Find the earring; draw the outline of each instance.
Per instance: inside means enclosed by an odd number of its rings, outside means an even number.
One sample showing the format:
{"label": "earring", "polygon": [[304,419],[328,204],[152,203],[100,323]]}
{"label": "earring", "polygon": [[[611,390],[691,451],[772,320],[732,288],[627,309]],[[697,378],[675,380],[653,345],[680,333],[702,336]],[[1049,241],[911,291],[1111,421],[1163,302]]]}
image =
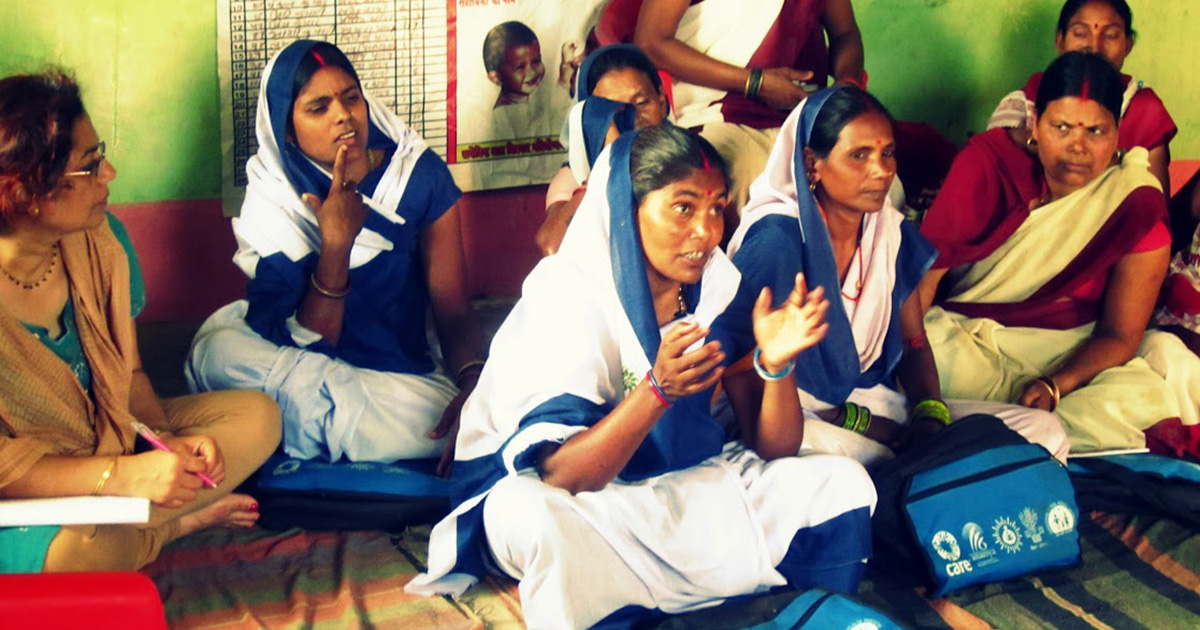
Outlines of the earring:
{"label": "earring", "polygon": [[35,217],[39,216],[40,212],[40,208],[36,206],[32,208],[30,212],[31,216]]}
{"label": "earring", "polygon": [[1118,164],[1119,163],[1122,162],[1126,154],[1126,151],[1122,149],[1117,149],[1114,153],[1114,158]]}
{"label": "earring", "polygon": [[817,184],[815,181],[810,183],[809,188],[810,192],[814,194],[815,195]]}
{"label": "earring", "polygon": [[1038,145],[1037,140],[1032,137],[1028,137],[1025,143],[1028,148],[1032,149],[1036,149]]}

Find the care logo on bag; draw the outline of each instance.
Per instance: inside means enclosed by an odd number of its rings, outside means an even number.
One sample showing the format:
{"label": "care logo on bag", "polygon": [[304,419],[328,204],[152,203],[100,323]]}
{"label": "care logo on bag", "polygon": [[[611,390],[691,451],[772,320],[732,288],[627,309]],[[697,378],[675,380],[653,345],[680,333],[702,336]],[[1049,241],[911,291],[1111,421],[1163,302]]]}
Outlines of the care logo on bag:
{"label": "care logo on bag", "polygon": [[1046,525],[1050,532],[1056,536],[1060,536],[1071,532],[1075,527],[1075,514],[1065,503],[1057,502],[1050,506],[1046,516]]}
{"label": "care logo on bag", "polygon": [[949,563],[946,567],[946,571],[949,576],[954,576],[973,571],[970,561],[966,559],[960,560],[961,550],[957,540],[952,533],[941,529],[934,536],[931,542],[932,547],[941,558]]}
{"label": "care logo on bag", "polygon": [[865,619],[856,622],[848,627],[847,630],[880,630],[882,626],[881,626],[880,622],[869,619]]}
{"label": "care logo on bag", "polygon": [[986,539],[983,528],[979,524],[969,521],[963,528],[962,535],[969,547],[969,558],[979,567],[987,566],[998,561],[995,550],[991,548]]}
{"label": "care logo on bag", "polygon": [[999,517],[993,524],[992,531],[993,537],[998,546],[1007,553],[1012,554],[1018,553],[1022,547],[1021,535],[1016,523],[1007,517]]}

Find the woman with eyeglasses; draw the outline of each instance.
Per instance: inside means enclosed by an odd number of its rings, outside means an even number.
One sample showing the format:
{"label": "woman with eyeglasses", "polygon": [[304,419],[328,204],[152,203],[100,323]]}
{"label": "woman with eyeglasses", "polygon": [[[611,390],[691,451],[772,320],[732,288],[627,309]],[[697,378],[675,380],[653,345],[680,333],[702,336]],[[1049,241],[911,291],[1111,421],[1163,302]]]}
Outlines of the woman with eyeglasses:
{"label": "woman with eyeglasses", "polygon": [[[17,75],[0,80],[0,363],[0,499],[93,495],[143,497],[152,501],[149,523],[136,525],[88,525],[0,528],[0,573],[83,570],[135,570],[154,559],[163,545],[183,535],[214,525],[251,527],[259,516],[252,497],[228,493],[259,467],[280,440],[279,410],[269,398],[254,392],[225,392],[159,400],[141,366],[134,320],[146,301],[135,253],[122,225],[107,211],[109,184],[116,176],[73,80],[59,71],[38,75]],[[133,425],[135,421],[151,427],[170,450],[143,449]]]}

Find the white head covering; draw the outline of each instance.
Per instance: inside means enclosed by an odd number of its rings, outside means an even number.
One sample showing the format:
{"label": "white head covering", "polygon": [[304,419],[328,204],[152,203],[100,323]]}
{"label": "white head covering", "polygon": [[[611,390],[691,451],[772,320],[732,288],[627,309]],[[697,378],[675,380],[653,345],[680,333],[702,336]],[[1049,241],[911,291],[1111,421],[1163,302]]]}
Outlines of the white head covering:
{"label": "white head covering", "polygon": [[[525,281],[520,301],[498,331],[477,387],[463,409],[454,472],[465,500],[431,533],[429,571],[413,580],[405,590],[418,593],[457,591],[474,582],[483,566],[476,537],[482,535],[482,504],[493,485],[503,477],[535,466],[537,447],[547,443],[561,443],[604,418],[641,381],[655,360],[661,333],[654,314],[630,186],[629,155],[637,131],[622,136],[600,154],[587,191],[557,254],[543,259]],[[621,473],[622,479],[635,480],[690,466],[721,452],[725,432],[709,412],[709,391],[678,400],[660,419]],[[699,285],[686,286],[696,310],[692,319],[707,327],[734,297],[741,275],[718,248],[707,262]]]}
{"label": "white head covering", "polygon": [[[902,242],[903,214],[897,209],[903,205],[904,191],[895,177],[882,210],[864,215],[859,250],[851,261],[844,284],[837,281],[828,230],[806,177],[802,157],[818,112],[837,87],[815,93],[800,103],[785,121],[769,156],[765,170],[750,186],[750,199],[742,213],[742,219],[728,246],[730,256],[735,256],[754,225],[766,216],[777,215],[795,218],[799,223],[805,261],[781,261],[791,277],[798,271],[803,270],[810,287],[825,286],[832,303],[829,312],[830,332],[817,348],[825,358],[819,375],[810,370],[797,370],[797,378],[812,379],[813,383],[799,385],[819,390],[810,393],[823,400],[838,393],[848,393],[854,380],[882,356],[893,311],[893,292],[896,282],[896,262]],[[859,361],[847,364],[842,349],[852,342]],[[816,358],[809,352],[805,359],[812,362]],[[792,263],[799,265],[794,271],[788,266]]]}
{"label": "white head covering", "polygon": [[[292,82],[300,61],[318,41],[298,40],[277,53],[265,67],[260,86],[256,117],[257,153],[247,163],[248,185],[240,216],[232,221],[239,247],[233,261],[250,277],[254,277],[259,258],[282,252],[291,260],[298,260],[320,248],[320,234],[316,217],[300,197],[306,192],[325,198],[332,178],[331,173],[308,158],[286,140],[287,119],[292,107]],[[370,197],[364,196],[364,202],[371,210],[394,223],[405,223],[399,205],[416,163],[427,147],[422,138],[363,88],[362,92],[369,109],[368,146],[374,148],[394,144],[397,149]],[[351,269],[365,264],[381,251],[392,249],[392,242],[376,232],[364,228],[356,238],[350,260]]]}

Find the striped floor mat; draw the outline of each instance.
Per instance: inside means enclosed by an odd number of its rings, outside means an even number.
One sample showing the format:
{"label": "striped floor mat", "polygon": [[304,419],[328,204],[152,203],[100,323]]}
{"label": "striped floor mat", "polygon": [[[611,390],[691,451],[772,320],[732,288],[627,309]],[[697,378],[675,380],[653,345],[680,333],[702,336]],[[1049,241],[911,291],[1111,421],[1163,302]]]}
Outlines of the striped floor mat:
{"label": "striped floor mat", "polygon": [[[523,628],[515,585],[509,580],[489,579],[457,599],[410,597],[402,588],[424,566],[428,526],[397,535],[378,532],[315,533],[218,530],[203,532],[171,545],[145,572],[158,584],[171,628],[424,628],[508,630]],[[1095,513],[1080,524],[1084,563],[1078,567],[963,591],[943,600],[928,600],[912,589],[894,586],[881,579],[867,580],[859,591],[859,599],[892,615],[898,621],[913,628],[1116,629],[1200,628],[1200,534],[1164,520]]]}

